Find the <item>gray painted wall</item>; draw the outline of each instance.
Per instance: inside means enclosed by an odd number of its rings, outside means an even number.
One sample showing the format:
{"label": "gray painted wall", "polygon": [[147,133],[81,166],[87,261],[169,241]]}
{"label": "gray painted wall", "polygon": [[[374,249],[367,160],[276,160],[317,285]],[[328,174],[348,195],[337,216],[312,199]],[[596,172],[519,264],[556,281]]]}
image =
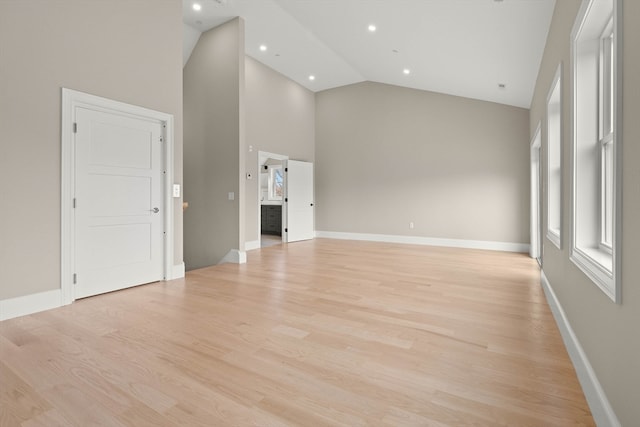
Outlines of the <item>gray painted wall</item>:
{"label": "gray painted wall", "polygon": [[[244,182],[240,186],[244,168],[244,24],[243,19],[234,19],[201,35],[184,70],[184,181],[184,199],[190,204],[184,215],[184,248],[186,269],[192,269],[217,264],[231,250],[244,250]],[[227,200],[230,192],[235,194],[235,200]]]}
{"label": "gray painted wall", "polygon": [[[623,426],[637,425],[640,415],[640,290],[638,282],[640,271],[638,260],[640,252],[640,169],[638,165],[640,158],[640,74],[640,1],[624,1],[623,38],[623,117],[622,148],[624,153],[623,174],[622,304],[616,305],[570,261],[569,230],[571,226],[570,173],[571,138],[570,103],[570,33],[580,5],[580,0],[563,0],[557,2],[537,83],[530,116],[530,131],[532,136],[538,123],[542,122],[543,174],[546,174],[546,141],[544,121],[546,98],[559,62],[563,63],[563,177],[563,245],[561,251],[545,237],[543,241],[543,268],[619,420]],[[546,231],[546,213],[543,196],[543,226]]]}
{"label": "gray painted wall", "polygon": [[[291,159],[314,162],[315,122],[315,94],[296,83],[250,57],[246,57],[245,67],[246,85],[246,171],[252,174],[253,180],[246,180],[246,241],[254,241],[258,239],[258,201],[259,171],[257,170],[258,152],[263,151],[287,156]],[[252,147],[250,152],[248,146]]]}
{"label": "gray painted wall", "polygon": [[[486,102],[370,82],[366,82],[316,93],[316,229],[322,231],[350,232],[520,243],[528,243],[529,213],[528,110]],[[409,229],[409,222],[414,222],[415,228]]]}
{"label": "gray painted wall", "polygon": [[[61,152],[61,86],[172,114],[175,119],[175,182],[182,183],[182,35],[181,0],[117,0],[101,2],[79,0],[53,1],[27,0],[5,0],[0,2],[0,181],[6,184],[0,187],[1,214],[0,229],[0,300],[52,290],[60,288],[60,232]],[[174,265],[182,262],[182,211],[180,199],[174,199],[175,230]]]}

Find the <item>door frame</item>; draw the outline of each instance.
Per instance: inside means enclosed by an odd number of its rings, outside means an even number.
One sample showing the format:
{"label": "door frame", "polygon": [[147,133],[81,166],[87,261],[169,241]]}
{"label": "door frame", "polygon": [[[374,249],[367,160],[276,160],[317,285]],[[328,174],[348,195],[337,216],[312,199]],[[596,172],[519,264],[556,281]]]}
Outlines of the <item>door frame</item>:
{"label": "door frame", "polygon": [[174,221],[172,189],[172,183],[174,179],[174,120],[173,115],[109,99],[62,87],[61,155],[61,305],[71,304],[75,299],[74,279],[76,251],[75,244],[75,212],[73,208],[73,200],[75,193],[76,171],[75,146],[75,134],[72,127],[76,120],[75,110],[80,107],[102,112],[123,115],[129,117],[157,121],[162,123],[165,143],[163,148],[162,163],[165,178],[161,181],[163,200],[163,226],[165,231],[163,254],[163,280],[171,279],[174,275],[173,268],[174,246]]}
{"label": "door frame", "polygon": [[[258,212],[257,216],[258,244],[258,248],[261,248],[261,207],[262,203],[261,196],[261,177],[262,169],[261,171],[262,162],[270,158],[282,161],[283,169],[285,166],[285,162],[289,159],[289,155],[284,155],[263,151],[258,151],[257,162],[258,160],[257,168],[258,172],[257,181],[258,190],[257,192]],[[282,231],[281,237],[283,243],[286,243],[286,237],[285,233],[286,223],[286,215],[284,203],[284,198],[283,196],[282,207],[282,213],[281,215],[282,223],[281,227]],[[283,174],[285,189],[287,184],[286,181],[287,179],[286,174]]]}
{"label": "door frame", "polygon": [[530,189],[531,194],[530,211],[530,256],[541,263],[542,259],[542,211],[541,207],[542,201],[542,193],[541,152],[541,123],[538,123],[530,145],[530,166],[531,164],[530,175],[531,182]]}

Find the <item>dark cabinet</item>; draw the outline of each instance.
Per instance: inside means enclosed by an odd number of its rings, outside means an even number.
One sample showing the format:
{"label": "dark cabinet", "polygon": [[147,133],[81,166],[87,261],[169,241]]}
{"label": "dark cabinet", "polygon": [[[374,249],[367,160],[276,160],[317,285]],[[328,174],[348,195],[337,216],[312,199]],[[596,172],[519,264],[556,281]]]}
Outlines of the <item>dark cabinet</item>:
{"label": "dark cabinet", "polygon": [[261,205],[261,233],[263,234],[282,235],[282,205]]}

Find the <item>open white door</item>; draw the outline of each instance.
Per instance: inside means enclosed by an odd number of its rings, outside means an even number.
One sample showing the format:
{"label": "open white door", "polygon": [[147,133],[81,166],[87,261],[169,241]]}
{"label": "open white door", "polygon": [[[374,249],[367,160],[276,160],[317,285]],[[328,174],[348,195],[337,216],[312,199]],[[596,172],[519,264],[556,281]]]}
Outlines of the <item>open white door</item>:
{"label": "open white door", "polygon": [[314,238],[314,198],[313,163],[291,160],[285,161],[286,187],[285,197],[286,221],[286,226],[285,230],[286,242],[293,242],[312,239]]}

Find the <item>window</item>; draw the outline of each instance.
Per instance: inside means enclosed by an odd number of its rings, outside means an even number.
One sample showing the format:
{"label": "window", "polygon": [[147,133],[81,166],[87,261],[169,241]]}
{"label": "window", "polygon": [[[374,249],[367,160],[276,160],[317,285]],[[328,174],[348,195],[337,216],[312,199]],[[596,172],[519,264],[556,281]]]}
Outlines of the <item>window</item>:
{"label": "window", "polygon": [[613,199],[614,181],[613,172],[614,167],[613,154],[613,70],[613,22],[611,18],[600,38],[599,79],[599,99],[598,103],[599,115],[599,140],[601,161],[600,170],[600,187],[601,191],[600,210],[600,247],[611,253],[613,237]]}
{"label": "window", "polygon": [[547,236],[559,249],[561,246],[561,224],[562,212],[561,208],[562,198],[561,190],[562,180],[561,156],[562,142],[562,117],[561,112],[562,108],[561,99],[561,66],[559,66],[555,76],[551,91],[548,97],[547,108],[547,156],[548,160],[547,165],[548,178],[547,205]]}
{"label": "window", "polygon": [[572,200],[573,222],[571,252],[571,260],[608,296],[616,302],[620,301],[620,281],[616,274],[619,257],[617,233],[620,223],[617,216],[619,201],[618,192],[620,137],[617,131],[620,114],[619,105],[620,83],[617,78],[619,28],[617,0],[584,0],[572,32],[573,111],[572,160],[573,195]]}
{"label": "window", "polygon": [[283,171],[282,166],[270,166],[269,169],[269,192],[268,196],[269,200],[282,200],[284,192],[284,186]]}

